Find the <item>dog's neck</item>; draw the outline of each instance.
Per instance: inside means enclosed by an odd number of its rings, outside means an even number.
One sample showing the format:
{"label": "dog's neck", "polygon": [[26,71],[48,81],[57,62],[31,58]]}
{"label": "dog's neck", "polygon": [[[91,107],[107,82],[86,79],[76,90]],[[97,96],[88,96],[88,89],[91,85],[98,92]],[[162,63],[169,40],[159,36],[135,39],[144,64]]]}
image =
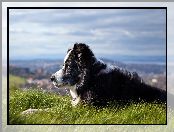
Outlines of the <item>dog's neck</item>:
{"label": "dog's neck", "polygon": [[76,106],[80,101],[81,100],[79,95],[77,93],[76,86],[72,86],[71,88],[70,86],[70,93],[72,97],[72,102],[71,102],[73,106]]}

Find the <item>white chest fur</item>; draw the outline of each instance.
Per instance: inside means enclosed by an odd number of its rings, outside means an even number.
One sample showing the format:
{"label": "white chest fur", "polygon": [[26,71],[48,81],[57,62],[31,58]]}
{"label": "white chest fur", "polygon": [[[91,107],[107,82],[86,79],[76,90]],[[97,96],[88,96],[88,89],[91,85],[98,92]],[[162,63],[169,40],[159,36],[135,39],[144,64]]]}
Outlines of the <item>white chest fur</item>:
{"label": "white chest fur", "polygon": [[72,97],[73,98],[71,103],[72,103],[73,106],[76,106],[80,101],[80,96],[78,96],[77,91],[75,87],[76,86],[70,88],[70,93]]}

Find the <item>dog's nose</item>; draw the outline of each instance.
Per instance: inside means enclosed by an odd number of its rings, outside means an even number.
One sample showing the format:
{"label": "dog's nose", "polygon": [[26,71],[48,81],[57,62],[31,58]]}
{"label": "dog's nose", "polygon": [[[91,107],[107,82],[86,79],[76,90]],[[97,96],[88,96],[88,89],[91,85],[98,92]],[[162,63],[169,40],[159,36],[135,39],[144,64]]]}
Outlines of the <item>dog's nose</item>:
{"label": "dog's nose", "polygon": [[55,79],[55,75],[53,75],[50,77],[51,81],[54,81]]}

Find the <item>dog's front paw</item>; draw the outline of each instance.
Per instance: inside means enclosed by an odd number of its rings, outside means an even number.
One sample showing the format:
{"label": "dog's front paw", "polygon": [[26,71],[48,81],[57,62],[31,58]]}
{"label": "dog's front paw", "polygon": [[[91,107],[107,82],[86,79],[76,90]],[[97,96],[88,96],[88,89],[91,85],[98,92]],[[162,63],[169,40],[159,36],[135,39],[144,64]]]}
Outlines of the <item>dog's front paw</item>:
{"label": "dog's front paw", "polygon": [[78,98],[73,98],[71,102],[72,106],[76,106],[81,100],[80,97],[76,97]]}

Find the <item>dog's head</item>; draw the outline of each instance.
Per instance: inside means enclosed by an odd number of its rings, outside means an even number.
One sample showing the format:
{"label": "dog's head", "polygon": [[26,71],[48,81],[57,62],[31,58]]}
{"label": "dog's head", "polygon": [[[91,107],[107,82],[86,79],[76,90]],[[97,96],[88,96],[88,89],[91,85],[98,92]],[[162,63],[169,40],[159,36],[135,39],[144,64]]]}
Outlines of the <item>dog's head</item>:
{"label": "dog's head", "polygon": [[87,45],[81,43],[77,43],[75,44],[74,44],[73,48],[68,50],[67,53],[67,54],[64,59],[64,63],[62,69],[61,69],[55,73],[51,75],[51,80],[55,86],[59,87],[60,88],[72,86],[78,83],[81,79],[83,72],[84,69],[90,67],[92,63],[91,61],[94,61],[94,56],[92,52]]}

